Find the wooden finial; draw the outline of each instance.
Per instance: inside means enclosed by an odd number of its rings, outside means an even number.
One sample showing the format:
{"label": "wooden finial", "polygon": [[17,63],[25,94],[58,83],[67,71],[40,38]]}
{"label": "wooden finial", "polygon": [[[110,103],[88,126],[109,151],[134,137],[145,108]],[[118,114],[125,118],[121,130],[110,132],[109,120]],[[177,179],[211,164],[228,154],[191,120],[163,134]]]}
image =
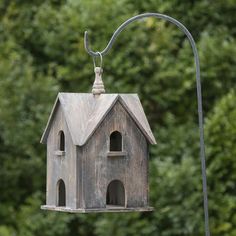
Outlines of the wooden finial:
{"label": "wooden finial", "polygon": [[101,67],[95,67],[94,69],[95,75],[95,79],[92,89],[92,93],[95,95],[100,95],[101,93],[105,93],[105,90],[104,85],[102,79],[102,73],[103,71]]}

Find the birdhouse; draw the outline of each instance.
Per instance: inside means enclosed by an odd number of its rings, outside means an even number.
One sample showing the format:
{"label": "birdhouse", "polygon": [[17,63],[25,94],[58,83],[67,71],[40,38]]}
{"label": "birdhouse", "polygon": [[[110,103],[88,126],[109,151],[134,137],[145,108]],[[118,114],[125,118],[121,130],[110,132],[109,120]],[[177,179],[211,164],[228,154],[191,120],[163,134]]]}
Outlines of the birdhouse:
{"label": "birdhouse", "polygon": [[95,67],[96,78],[93,87],[92,93],[59,93],[57,97],[46,127],[41,139],[42,143],[47,145],[47,180],[46,205],[40,207],[43,209],[71,212],[109,212],[138,211],[150,211],[149,202],[148,171],[149,145],[156,143],[143,109],[141,103],[137,94],[106,94],[104,88],[101,78],[101,68]]}

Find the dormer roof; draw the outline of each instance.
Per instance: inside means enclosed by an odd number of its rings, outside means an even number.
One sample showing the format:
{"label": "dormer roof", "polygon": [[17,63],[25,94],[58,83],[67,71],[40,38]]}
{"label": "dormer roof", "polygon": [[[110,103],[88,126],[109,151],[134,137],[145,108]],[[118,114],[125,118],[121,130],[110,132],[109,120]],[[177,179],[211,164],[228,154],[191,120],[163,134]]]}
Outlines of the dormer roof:
{"label": "dormer roof", "polygon": [[103,94],[96,96],[90,93],[59,93],[56,100],[51,113],[44,132],[41,139],[41,143],[46,143],[47,139],[57,106],[60,104],[65,117],[68,128],[72,138],[74,145],[83,146],[93,134],[103,120],[118,100],[120,102],[139,128],[144,135],[151,144],[156,144],[155,138],[151,130],[143,109],[141,103],[137,94]]}

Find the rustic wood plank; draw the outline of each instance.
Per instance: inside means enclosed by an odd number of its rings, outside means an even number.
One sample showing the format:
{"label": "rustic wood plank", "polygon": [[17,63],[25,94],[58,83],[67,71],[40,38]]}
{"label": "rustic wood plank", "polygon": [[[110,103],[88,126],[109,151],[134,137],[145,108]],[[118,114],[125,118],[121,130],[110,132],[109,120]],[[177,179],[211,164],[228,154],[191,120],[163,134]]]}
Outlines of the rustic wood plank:
{"label": "rustic wood plank", "polygon": [[[146,138],[120,102],[118,101],[108,114],[99,127],[88,142],[83,148],[83,158],[85,161],[85,165],[83,169],[83,177],[85,208],[106,208],[106,197],[108,184],[113,180],[119,180],[123,183],[125,190],[125,206],[130,207],[146,207],[148,204],[148,150],[148,144]],[[122,152],[126,152],[127,155],[117,158],[109,158],[107,155],[109,151],[109,137],[112,132],[117,130],[122,134],[123,140],[123,148]]]}
{"label": "rustic wood plank", "polygon": [[107,154],[108,157],[122,157],[127,155],[127,152],[125,151],[109,151]]}
{"label": "rustic wood plank", "polygon": [[41,140],[42,143],[46,143],[46,140],[49,133],[56,108],[59,102],[60,103],[64,112],[65,118],[69,129],[71,134],[74,145],[83,146],[88,140],[99,126],[110,110],[113,107],[117,100],[120,100],[128,112],[132,117],[151,144],[156,144],[156,140],[152,133],[138,96],[135,94],[103,94],[96,96],[90,93],[59,93],[50,116],[46,127]]}
{"label": "rustic wood plank", "polygon": [[47,210],[63,212],[74,213],[100,213],[111,212],[115,213],[130,212],[149,212],[154,210],[154,208],[152,207],[146,207],[132,208],[116,207],[98,208],[94,208],[86,209],[80,208],[74,209],[66,207],[56,207],[44,205],[42,205],[41,208],[43,210]]}

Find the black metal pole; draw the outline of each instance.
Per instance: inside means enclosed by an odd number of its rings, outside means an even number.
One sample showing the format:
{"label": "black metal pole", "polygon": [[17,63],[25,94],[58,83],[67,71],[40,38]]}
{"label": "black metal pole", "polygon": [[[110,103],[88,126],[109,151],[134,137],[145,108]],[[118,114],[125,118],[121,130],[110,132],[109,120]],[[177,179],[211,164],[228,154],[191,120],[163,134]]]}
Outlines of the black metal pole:
{"label": "black metal pole", "polygon": [[198,113],[199,130],[200,138],[200,150],[201,166],[202,174],[203,194],[204,206],[205,228],[205,236],[210,236],[208,206],[207,182],[206,169],[205,153],[204,134],[203,119],[202,100],[201,84],[200,75],[200,66],[198,53],[195,42],[191,34],[185,26],[177,20],[169,16],[163,14],[157,13],[145,13],[133,17],[129,19],[122,24],[118,28],[113,34],[108,44],[104,50],[100,52],[96,52],[92,51],[89,47],[88,35],[87,31],[85,32],[84,41],[85,48],[89,55],[94,56],[92,57],[102,56],[108,53],[118,35],[125,29],[125,27],[134,21],[144,18],[151,17],[159,18],[160,19],[164,19],[174,24],[183,31],[189,40],[193,51],[196,70],[196,81],[197,91]]}

